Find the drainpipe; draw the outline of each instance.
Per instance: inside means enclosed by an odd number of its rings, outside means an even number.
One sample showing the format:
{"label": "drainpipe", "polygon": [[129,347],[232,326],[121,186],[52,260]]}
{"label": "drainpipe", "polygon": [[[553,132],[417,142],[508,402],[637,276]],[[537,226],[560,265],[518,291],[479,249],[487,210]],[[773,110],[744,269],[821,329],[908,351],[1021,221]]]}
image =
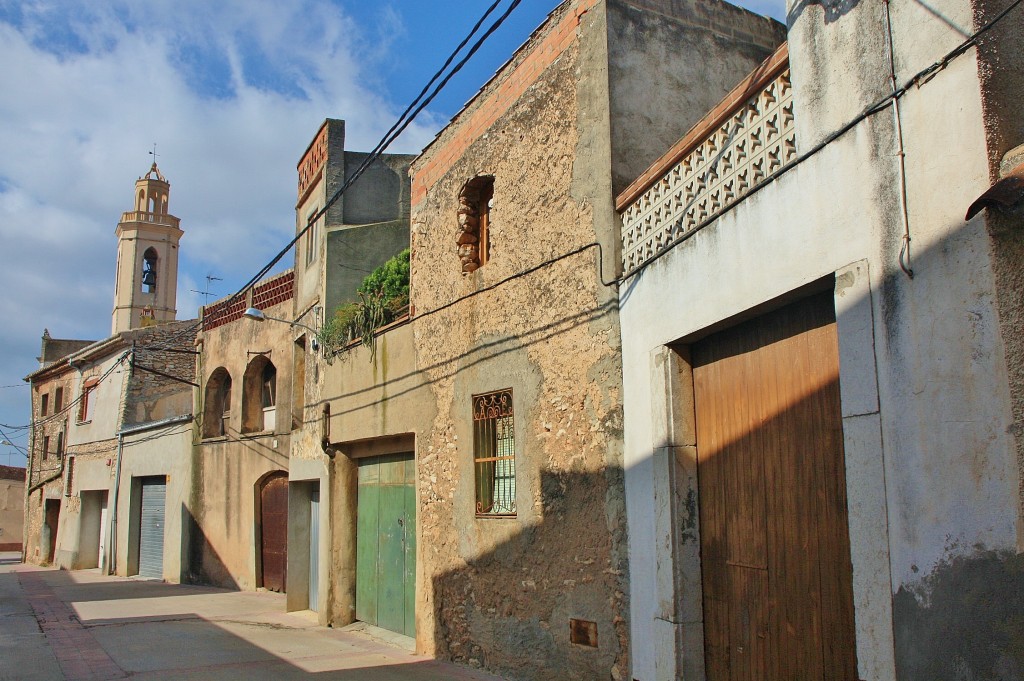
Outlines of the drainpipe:
{"label": "drainpipe", "polygon": [[107,574],[116,574],[116,565],[117,527],[120,485],[124,432],[119,430],[117,434],[118,442],[115,467],[115,483],[111,510],[110,531],[110,535],[107,540],[109,549],[108,553],[109,555],[107,569]]}
{"label": "drainpipe", "polygon": [[900,112],[899,107],[898,86],[895,73],[894,48],[890,7],[890,0],[883,0],[886,28],[886,40],[888,51],[889,71],[890,81],[893,94],[892,105],[897,146],[900,192],[900,207],[903,230],[902,242],[898,260],[900,268],[911,280],[915,276],[910,263],[910,229],[907,202],[907,184],[905,164],[905,154]]}

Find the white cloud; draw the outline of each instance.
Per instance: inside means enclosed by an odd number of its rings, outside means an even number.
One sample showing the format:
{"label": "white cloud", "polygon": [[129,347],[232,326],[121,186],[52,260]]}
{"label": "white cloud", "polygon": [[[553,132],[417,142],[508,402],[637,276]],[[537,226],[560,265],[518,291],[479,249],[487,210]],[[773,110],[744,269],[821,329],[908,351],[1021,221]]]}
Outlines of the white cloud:
{"label": "white cloud", "polygon": [[[365,84],[378,82],[374,74],[360,71],[386,48],[335,6],[324,2],[158,1],[143,3],[113,0],[87,3],[0,3],[0,189],[0,341],[0,385],[13,384],[32,369],[44,326],[56,337],[101,338],[109,333],[116,243],[113,232],[122,211],[131,208],[134,180],[149,169],[151,143],[158,143],[159,165],[171,184],[170,210],[183,221],[178,317],[194,316],[207,273],[225,278],[214,289],[226,294],[241,284],[286,243],[294,231],[295,165],[325,116],[347,119],[347,149],[370,149],[402,110]],[[433,136],[436,120],[413,126],[395,151],[415,152]],[[0,424],[27,421],[27,402],[13,403],[6,391],[0,392]]]}

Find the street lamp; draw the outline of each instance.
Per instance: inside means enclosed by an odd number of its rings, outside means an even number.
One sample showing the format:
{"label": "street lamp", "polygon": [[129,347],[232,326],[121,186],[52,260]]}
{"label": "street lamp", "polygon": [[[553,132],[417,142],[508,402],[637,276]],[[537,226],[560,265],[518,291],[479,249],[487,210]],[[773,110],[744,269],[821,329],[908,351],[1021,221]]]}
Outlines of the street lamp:
{"label": "street lamp", "polygon": [[310,331],[313,335],[311,342],[312,351],[317,351],[319,347],[319,343],[316,336],[317,331],[308,325],[295,321],[273,317],[265,314],[262,310],[254,307],[248,307],[242,315],[253,320],[261,322],[267,320],[285,323],[291,326],[296,326]]}
{"label": "street lamp", "polygon": [[[5,440],[0,441],[0,445],[10,447],[16,450],[27,458],[27,453],[18,445],[8,440],[4,439]],[[11,452],[8,452],[8,465],[12,464],[11,463]]]}

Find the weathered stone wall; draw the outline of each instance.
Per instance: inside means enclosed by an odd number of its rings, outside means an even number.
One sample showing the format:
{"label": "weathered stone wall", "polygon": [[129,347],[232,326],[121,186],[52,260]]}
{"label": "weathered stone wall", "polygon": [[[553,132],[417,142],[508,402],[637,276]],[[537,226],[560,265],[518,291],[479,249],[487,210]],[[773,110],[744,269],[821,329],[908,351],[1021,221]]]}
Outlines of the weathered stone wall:
{"label": "weathered stone wall", "polygon": [[[186,382],[195,382],[195,365],[194,342],[197,331],[197,320],[185,320],[152,327],[137,333],[135,368],[128,385],[122,428],[190,413],[192,406],[192,387]],[[141,367],[149,368],[170,375],[165,376],[149,371]]]}
{"label": "weathered stone wall", "polygon": [[[31,456],[27,469],[26,491],[32,487],[52,478],[57,478],[50,486],[60,487],[64,458],[57,454],[58,437],[62,432],[66,441],[69,422],[74,420],[78,406],[71,403],[78,397],[72,392],[73,372],[68,366],[55,367],[32,380],[31,409],[33,424],[29,445]],[[25,502],[25,528],[24,546],[26,561],[36,563],[42,558],[39,545],[39,532],[44,512],[41,491],[26,498],[36,498],[36,503]],[[57,388],[63,388],[63,403],[60,410],[55,410],[55,399]],[[41,411],[42,394],[48,395],[48,411],[44,416]],[[45,439],[49,438],[49,451],[44,452]]]}
{"label": "weathered stone wall", "polygon": [[[601,286],[595,275],[596,250],[583,248],[595,241],[594,206],[575,195],[574,166],[606,157],[608,148],[593,150],[581,146],[577,102],[581,66],[576,23],[588,3],[566,4],[414,164],[412,290],[417,316],[414,326],[417,366],[436,406],[435,419],[417,441],[424,605],[417,623],[422,645],[435,654],[518,678],[583,679],[627,677],[625,553],[620,448],[621,410],[617,320],[613,290]],[[475,517],[471,395],[506,388],[513,389],[518,511],[515,518]],[[481,174],[494,176],[489,262],[464,277],[456,251],[458,197],[464,183]],[[598,648],[579,646],[569,642],[570,617],[597,623]],[[603,41],[604,23],[597,23],[592,39]],[[548,262],[582,247],[581,253]]]}

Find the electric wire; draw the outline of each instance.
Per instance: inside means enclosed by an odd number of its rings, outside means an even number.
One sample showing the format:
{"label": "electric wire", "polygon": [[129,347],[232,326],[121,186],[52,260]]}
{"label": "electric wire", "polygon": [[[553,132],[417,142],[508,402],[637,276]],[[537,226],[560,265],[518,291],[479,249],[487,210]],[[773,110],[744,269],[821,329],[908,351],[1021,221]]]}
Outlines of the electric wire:
{"label": "electric wire", "polygon": [[[441,68],[437,70],[428,83],[374,148],[355,171],[331,197],[320,210],[310,216],[305,227],[301,230],[266,264],[236,292],[217,304],[221,308],[229,306],[240,298],[250,288],[260,281],[293,247],[327,211],[382,154],[448,83],[453,76],[459,72],[484,43],[505,21],[514,9],[521,5],[521,0],[514,0],[502,15],[496,19],[473,45],[469,51],[433,89],[428,97],[423,100],[423,95],[442,75],[502,0],[495,0],[451,54]],[[198,329],[203,323],[198,319],[195,324],[181,333]]]}

